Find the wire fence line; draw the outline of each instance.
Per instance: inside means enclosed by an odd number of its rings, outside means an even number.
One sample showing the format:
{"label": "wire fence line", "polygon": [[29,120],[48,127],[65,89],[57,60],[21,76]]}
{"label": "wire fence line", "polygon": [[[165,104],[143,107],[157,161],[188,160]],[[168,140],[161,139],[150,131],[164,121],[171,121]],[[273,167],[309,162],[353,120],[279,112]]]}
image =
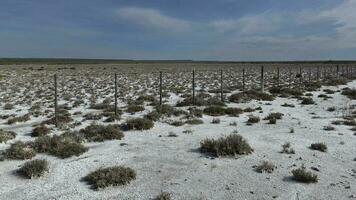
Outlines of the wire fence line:
{"label": "wire fence line", "polygon": [[[118,99],[120,96],[120,90],[125,90],[136,85],[145,85],[145,88],[149,88],[157,91],[160,105],[163,105],[164,93],[172,91],[182,87],[192,95],[194,105],[197,92],[206,91],[217,94],[224,103],[226,94],[236,90],[243,92],[252,89],[259,90],[263,92],[267,89],[273,87],[284,87],[304,89],[304,86],[325,81],[329,81],[335,79],[351,79],[355,77],[355,66],[342,66],[336,65],[326,67],[314,66],[302,67],[304,66],[294,67],[264,67],[264,66],[234,69],[235,68],[225,69],[199,70],[165,71],[155,71],[143,73],[141,72],[121,72],[117,71],[100,73],[84,73],[79,75],[75,73],[69,74],[62,74],[54,73],[53,77],[55,117],[57,120],[58,112],[58,96],[67,90],[64,86],[69,80],[73,80],[79,76],[88,78],[92,84],[93,89],[97,81],[105,81],[112,86],[114,99],[115,114],[117,117],[118,103]],[[60,93],[58,90],[58,80],[62,80],[61,84],[62,90]]]}

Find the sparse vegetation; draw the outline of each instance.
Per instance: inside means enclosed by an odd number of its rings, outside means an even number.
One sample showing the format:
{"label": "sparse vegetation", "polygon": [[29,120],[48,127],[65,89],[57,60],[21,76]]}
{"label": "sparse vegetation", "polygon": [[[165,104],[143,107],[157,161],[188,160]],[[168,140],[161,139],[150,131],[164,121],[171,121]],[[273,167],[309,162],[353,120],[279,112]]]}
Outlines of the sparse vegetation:
{"label": "sparse vegetation", "polygon": [[291,146],[289,142],[286,143],[282,145],[282,151],[279,153],[294,154],[295,154],[295,152],[293,148],[291,148]]}
{"label": "sparse vegetation", "polygon": [[171,200],[171,194],[167,192],[162,192],[155,198],[153,199],[155,200]]}
{"label": "sparse vegetation", "polygon": [[123,138],[125,136],[124,135],[119,126],[115,125],[106,125],[91,124],[85,128],[80,130],[80,133],[83,134],[84,138],[88,140],[88,141],[101,142],[107,140],[119,140]]}
{"label": "sparse vegetation", "polygon": [[318,176],[312,172],[306,171],[306,169],[304,165],[303,164],[300,168],[292,170],[293,178],[295,180],[299,182],[308,183],[314,183],[318,182]]}
{"label": "sparse vegetation", "polygon": [[322,143],[313,143],[312,145],[311,143],[310,149],[315,150],[322,151],[320,152],[325,152],[327,151],[327,147],[326,144]]}
{"label": "sparse vegetation", "polygon": [[264,172],[268,173],[272,173],[276,167],[274,164],[268,161],[262,161],[262,163],[261,163],[255,167],[255,170],[260,173],[264,173]]}
{"label": "sparse vegetation", "polygon": [[154,124],[151,120],[144,118],[134,118],[132,119],[128,119],[125,124],[122,125],[122,129],[125,130],[134,130],[132,129],[141,130],[146,130],[151,129],[154,125]]}
{"label": "sparse vegetation", "polygon": [[10,140],[14,139],[16,137],[16,133],[11,131],[7,131],[0,129],[0,143],[5,143]]}
{"label": "sparse vegetation", "polygon": [[34,159],[36,160],[29,161],[24,164],[17,172],[21,175],[29,179],[36,178],[43,176],[49,169],[49,165],[48,161],[41,159]]}
{"label": "sparse vegetation", "polygon": [[47,135],[50,131],[50,129],[43,125],[39,126],[38,126],[33,129],[31,133],[32,138],[33,137],[37,137]]}
{"label": "sparse vegetation", "polygon": [[32,149],[30,145],[25,144],[24,142],[18,141],[14,143],[13,142],[10,147],[3,152],[3,157],[7,159],[14,160],[22,160],[29,159],[33,158],[36,154],[36,152]]}

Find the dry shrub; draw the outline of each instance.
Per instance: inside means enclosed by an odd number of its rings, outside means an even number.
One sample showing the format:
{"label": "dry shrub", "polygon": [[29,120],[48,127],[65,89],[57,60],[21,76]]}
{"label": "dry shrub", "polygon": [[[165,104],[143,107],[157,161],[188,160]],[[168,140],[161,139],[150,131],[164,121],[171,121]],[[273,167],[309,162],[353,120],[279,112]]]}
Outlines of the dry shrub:
{"label": "dry shrub", "polygon": [[292,170],[293,178],[295,180],[299,182],[308,183],[314,183],[318,182],[318,176],[315,174],[309,171],[306,171],[306,169],[304,165],[303,164],[300,168]]}
{"label": "dry shrub", "polygon": [[134,130],[132,129],[141,130],[146,130],[151,129],[154,125],[154,124],[151,120],[144,118],[134,118],[132,119],[128,119],[125,124],[122,125],[122,129],[125,130]]}
{"label": "dry shrub", "polygon": [[272,173],[276,167],[273,163],[267,161],[263,161],[262,163],[256,166],[255,170],[260,173],[264,173],[264,172],[268,173]]}
{"label": "dry shrub", "polygon": [[36,159],[35,160],[29,161],[24,164],[17,172],[21,175],[29,179],[36,178],[40,177],[46,173],[44,172],[48,172],[49,168],[48,166],[49,164],[46,160]]}
{"label": "dry shrub", "polygon": [[88,141],[101,142],[107,140],[119,140],[123,138],[125,136],[118,125],[110,125],[104,126],[106,125],[91,124],[85,128],[80,130],[80,133],[83,134],[84,138],[88,140]]}
{"label": "dry shrub", "polygon": [[29,159],[33,158],[36,154],[36,153],[32,147],[31,149],[31,146],[20,141],[18,141],[14,143],[7,149],[3,153],[4,158],[12,160],[22,160]]}
{"label": "dry shrub", "polygon": [[36,127],[32,130],[31,135],[33,137],[37,137],[47,135],[50,131],[51,130],[47,127],[43,125],[41,126]]}
{"label": "dry shrub", "polygon": [[7,131],[0,129],[0,143],[4,143],[3,142],[5,143],[10,140],[14,139],[16,137],[16,133],[11,131]]}
{"label": "dry shrub", "polygon": [[313,143],[312,145],[311,143],[310,149],[315,150],[322,151],[320,152],[325,152],[327,151],[327,147],[325,143]]}

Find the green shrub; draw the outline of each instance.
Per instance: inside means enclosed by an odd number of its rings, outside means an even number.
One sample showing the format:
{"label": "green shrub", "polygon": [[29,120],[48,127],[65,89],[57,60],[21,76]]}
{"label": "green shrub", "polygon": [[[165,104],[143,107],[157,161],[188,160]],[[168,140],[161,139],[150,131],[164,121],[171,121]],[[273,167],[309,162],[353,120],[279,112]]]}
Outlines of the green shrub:
{"label": "green shrub", "polygon": [[327,151],[327,147],[326,144],[322,143],[313,143],[312,145],[311,143],[310,149],[315,150],[322,151],[320,152],[325,152]]}
{"label": "green shrub", "polygon": [[11,131],[7,131],[0,129],[0,143],[4,143],[3,142],[5,143],[10,140],[14,139],[16,137],[16,133]]}
{"label": "green shrub", "polygon": [[171,200],[171,194],[166,192],[161,192],[161,194],[160,194],[155,198],[153,199],[156,200]]}
{"label": "green shrub", "polygon": [[154,125],[154,124],[151,120],[144,118],[134,118],[132,119],[128,119],[125,124],[122,125],[122,129],[125,130],[134,130],[132,129],[141,130],[146,130],[151,129]]}
{"label": "green shrub", "polygon": [[115,167],[102,168],[90,173],[82,179],[92,185],[94,189],[107,188],[105,187],[114,186],[118,186],[125,185],[129,184],[132,180],[136,179],[136,172],[132,169],[127,167],[119,166],[113,166]]}
{"label": "green shrub", "polygon": [[174,111],[175,111],[174,107],[171,106],[167,104],[164,104],[156,106],[156,111],[160,114],[167,116],[169,116],[173,115]]}
{"label": "green shrub", "polygon": [[229,107],[225,109],[225,113],[230,116],[236,117],[240,116],[238,115],[244,112],[243,111],[241,108],[235,108]]}
{"label": "green shrub", "polygon": [[278,119],[282,119],[282,117],[284,114],[283,113],[275,112],[276,113],[271,113],[266,117],[263,119],[265,120]]}
{"label": "green shrub", "polygon": [[30,179],[33,178],[41,177],[46,171],[47,173],[49,169],[48,165],[49,165],[47,161],[46,160],[34,159],[36,160],[29,161],[24,164],[17,172],[21,175],[25,177]]}
{"label": "green shrub", "polygon": [[300,90],[295,88],[283,88],[277,87],[273,87],[269,89],[269,92],[273,94],[281,94],[283,96],[302,96],[303,94],[304,93]]}
{"label": "green shrub", "polygon": [[161,117],[162,116],[159,112],[155,111],[152,111],[150,112],[143,117],[152,121],[158,121]]}
{"label": "green shrub", "polygon": [[169,122],[170,125],[178,127],[179,126],[183,126],[184,124],[184,122],[180,120],[175,120],[177,121],[173,121]]}
{"label": "green shrub", "polygon": [[193,107],[191,107],[187,110],[189,110],[189,116],[192,117],[196,117],[201,118],[203,115],[203,110]]}
{"label": "green shrub", "polygon": [[37,137],[47,135],[50,131],[50,129],[43,125],[41,126],[36,127],[32,130],[31,135],[33,137]]}
{"label": "green shrub", "polygon": [[204,114],[212,116],[218,116],[225,115],[225,108],[220,106],[210,106],[208,107],[207,107],[203,110]]}
{"label": "green shrub", "polygon": [[68,158],[74,156],[79,156],[84,153],[89,149],[78,142],[77,136],[69,136],[68,134],[64,134],[62,135],[55,135],[51,137],[49,136],[44,136],[38,137],[35,141],[31,143],[31,146],[39,153],[47,153],[58,157],[64,159],[64,158]]}
{"label": "green shrub", "polygon": [[80,133],[83,134],[84,138],[88,140],[89,141],[97,142],[101,142],[107,140],[121,140],[124,136],[123,132],[121,131],[119,126],[115,125],[106,125],[91,124],[85,128],[80,130]]}
{"label": "green shrub", "polygon": [[276,124],[277,121],[276,118],[270,118],[269,120],[269,124]]}
{"label": "green shrub", "polygon": [[250,115],[248,119],[247,123],[253,124],[254,123],[258,123],[260,120],[260,118],[256,116]]}
{"label": "green shrub", "polygon": [[268,173],[272,173],[276,167],[273,163],[267,161],[263,161],[262,163],[256,166],[255,170],[260,173],[264,173],[264,172]]}
{"label": "green shrub", "polygon": [[36,154],[36,152],[28,145],[20,141],[18,141],[14,143],[7,149],[6,149],[4,153],[3,152],[4,158],[12,160],[22,160],[29,159],[33,158]]}
{"label": "green shrub", "polygon": [[15,107],[13,106],[15,105],[8,103],[4,105],[3,109],[6,110],[11,110]]}
{"label": "green shrub", "polygon": [[19,122],[25,122],[29,120],[30,120],[30,116],[29,114],[25,114],[25,115],[17,117],[12,118],[7,121],[7,124],[10,124],[8,125],[13,124]]}
{"label": "green shrub", "polygon": [[302,100],[301,104],[306,105],[310,105],[315,104],[314,100],[311,98],[302,98]]}
{"label": "green shrub", "polygon": [[205,123],[201,120],[199,119],[198,119],[189,119],[185,121],[186,124],[197,125]]}
{"label": "green shrub", "polygon": [[143,111],[146,109],[142,106],[138,105],[128,105],[127,110],[128,113],[134,113]]}
{"label": "green shrub", "polygon": [[308,183],[314,183],[318,182],[318,178],[317,175],[312,173],[313,172],[306,171],[306,169],[304,165],[303,164],[300,168],[292,170],[293,178],[295,180],[299,182]]}
{"label": "green shrub", "polygon": [[201,145],[200,150],[203,153],[207,153],[212,154],[212,155],[217,157],[222,156],[232,156],[249,154],[253,152],[253,150],[247,142],[243,137],[237,134],[233,134],[220,138],[216,140],[212,139],[207,139],[203,140],[200,144]]}
{"label": "green shrub", "polygon": [[255,90],[248,90],[248,91],[240,93],[235,93],[229,96],[229,100],[230,102],[239,103],[246,102],[254,99],[255,100],[272,101],[274,100],[274,97],[271,95],[267,93],[265,93]]}
{"label": "green shrub", "polygon": [[341,93],[341,94],[346,96],[351,99],[355,100],[356,98],[356,89],[345,88]]}

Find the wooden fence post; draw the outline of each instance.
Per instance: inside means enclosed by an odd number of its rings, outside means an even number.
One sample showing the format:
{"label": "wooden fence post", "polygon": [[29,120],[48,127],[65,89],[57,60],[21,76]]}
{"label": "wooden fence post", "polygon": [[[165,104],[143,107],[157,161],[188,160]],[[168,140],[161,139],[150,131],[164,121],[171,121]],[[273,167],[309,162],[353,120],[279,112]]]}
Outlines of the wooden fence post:
{"label": "wooden fence post", "polygon": [[312,77],[311,79],[312,73],[312,67],[309,67],[308,76],[308,82],[311,83],[311,81]]}
{"label": "wooden fence post", "polygon": [[336,77],[339,78],[339,65],[337,63],[336,68]]}
{"label": "wooden fence post", "polygon": [[160,71],[159,80],[159,96],[160,100],[158,101],[160,101],[160,105],[162,105],[162,71]]}
{"label": "wooden fence post", "polygon": [[220,88],[221,102],[224,102],[223,85],[223,71],[221,68],[220,73]]}
{"label": "wooden fence post", "polygon": [[242,73],[242,90],[244,94],[245,91],[245,68],[243,68]]}
{"label": "wooden fence post", "polygon": [[114,82],[115,86],[114,89],[115,87],[115,99],[114,97],[115,101],[115,107],[114,105],[115,113],[115,120],[117,119],[118,115],[118,110],[117,106],[118,102],[117,85],[117,73],[115,73],[115,78]]}
{"label": "wooden fence post", "polygon": [[280,69],[281,68],[277,67],[277,87],[281,86],[280,85]]}
{"label": "wooden fence post", "polygon": [[194,106],[195,104],[195,69],[193,69],[192,74],[192,92],[193,98],[192,96],[193,104]]}
{"label": "wooden fence post", "polygon": [[302,72],[303,74],[302,68],[300,65],[299,70],[299,88],[303,87],[302,86],[303,76]]}
{"label": "wooden fence post", "polygon": [[289,88],[291,88],[292,84],[292,70],[289,66]]}
{"label": "wooden fence post", "polygon": [[317,66],[317,75],[316,73],[317,82],[319,82],[320,76],[319,78],[320,74],[320,68],[321,67]]}
{"label": "wooden fence post", "polygon": [[55,95],[54,100],[54,102],[55,106],[54,104],[55,114],[55,126],[58,127],[58,106],[57,91],[57,74],[55,74],[54,77],[54,94],[55,92],[54,97]]}
{"label": "wooden fence post", "polygon": [[264,66],[261,66],[261,77],[260,84],[261,92],[264,92]]}

